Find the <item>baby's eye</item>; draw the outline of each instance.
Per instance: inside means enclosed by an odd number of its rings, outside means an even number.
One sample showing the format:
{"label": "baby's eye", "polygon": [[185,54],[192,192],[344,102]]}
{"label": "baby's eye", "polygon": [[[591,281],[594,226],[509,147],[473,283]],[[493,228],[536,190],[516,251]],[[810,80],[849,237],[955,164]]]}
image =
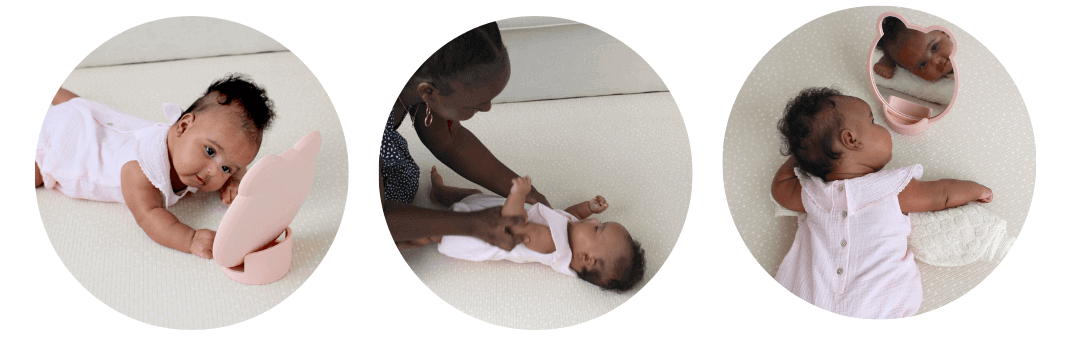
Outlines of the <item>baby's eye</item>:
{"label": "baby's eye", "polygon": [[919,69],[924,68],[927,64],[927,62],[923,62],[919,65]]}
{"label": "baby's eye", "polygon": [[214,157],[215,155],[215,151],[212,147],[208,146],[205,146],[205,150],[208,156],[210,157]]}
{"label": "baby's eye", "polygon": [[938,49],[939,44],[937,43],[932,46],[931,51],[935,53]]}
{"label": "baby's eye", "polygon": [[230,173],[232,169],[227,166],[222,166],[222,171],[226,173]]}

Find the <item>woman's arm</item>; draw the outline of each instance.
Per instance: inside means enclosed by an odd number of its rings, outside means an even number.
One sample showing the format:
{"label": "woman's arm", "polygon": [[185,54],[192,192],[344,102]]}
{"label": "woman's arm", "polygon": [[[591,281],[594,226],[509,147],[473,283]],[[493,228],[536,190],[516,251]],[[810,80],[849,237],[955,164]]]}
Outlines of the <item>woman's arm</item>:
{"label": "woman's arm", "polygon": [[512,226],[523,224],[524,220],[518,216],[501,216],[501,206],[473,212],[463,213],[437,210],[417,207],[409,204],[385,199],[385,187],[380,173],[380,196],[384,214],[389,229],[394,241],[408,241],[445,235],[460,235],[473,236],[506,250],[512,250],[518,242],[514,238],[510,233]]}
{"label": "woman's arm", "polygon": [[795,157],[791,156],[780,168],[777,172],[772,183],[771,191],[773,197],[776,202],[787,209],[798,212],[805,212],[801,197],[801,185],[793,169],[798,165]]}
{"label": "woman's arm", "polygon": [[[519,176],[498,160],[477,137],[458,122],[453,122],[451,127],[447,128],[446,120],[436,119],[428,126],[422,125],[424,113],[420,112],[416,117],[416,132],[422,143],[431,151],[434,156],[463,177],[501,196],[506,197],[512,185],[511,180]],[[547,199],[533,187],[524,201],[531,204],[538,203],[550,206]]]}

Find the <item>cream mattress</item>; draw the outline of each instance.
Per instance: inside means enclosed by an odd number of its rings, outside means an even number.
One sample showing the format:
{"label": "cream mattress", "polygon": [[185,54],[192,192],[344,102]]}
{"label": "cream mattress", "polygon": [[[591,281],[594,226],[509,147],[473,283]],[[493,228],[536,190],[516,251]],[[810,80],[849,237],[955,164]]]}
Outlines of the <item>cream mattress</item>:
{"label": "cream mattress", "polygon": [[[54,189],[37,188],[36,193],[43,224],[59,258],[78,281],[98,299],[123,314],[140,321],[163,327],[188,329],[226,326],[251,318],[273,307],[294,292],[314,271],[330,247],[341,222],[348,188],[348,158],[341,125],[329,98],[312,74],[291,52],[271,53],[77,69],[62,85],[85,98],[107,104],[131,114],[159,121],[166,121],[159,105],[168,102],[186,107],[202,94],[212,81],[230,72],[243,72],[265,89],[274,102],[277,114],[275,123],[265,134],[257,160],[265,155],[285,151],[311,130],[321,131],[323,142],[317,161],[315,181],[301,210],[291,225],[294,233],[292,269],[285,277],[274,283],[258,286],[244,285],[229,279],[215,262],[164,247],[150,240],[123,204],[70,199]],[[181,221],[193,227],[216,229],[227,208],[214,192],[193,194],[170,208]],[[38,129],[45,112],[43,103],[34,128]]]}
{"label": "cream mattress", "polygon": [[[507,261],[470,262],[441,256],[433,244],[401,253],[416,274],[434,293],[459,310],[481,320],[506,327],[530,329],[547,329],[575,325],[599,316],[617,307],[633,296],[662,266],[679,237],[690,201],[692,181],[692,156],[682,116],[669,92],[608,96],[545,101],[498,104],[492,110],[464,123],[505,164],[521,175],[530,175],[534,186],[541,191],[555,208],[563,208],[602,194],[611,206],[596,218],[622,223],[646,251],[647,271],[645,278],[633,291],[622,294],[602,290],[579,279],[560,274],[541,264],[518,264]],[[437,165],[447,184],[464,187],[476,187],[438,162],[420,142],[407,120],[399,130],[407,139],[414,158],[421,169],[420,187],[415,205],[445,209],[430,202],[428,195],[430,188],[429,173],[432,165]]]}
{"label": "cream mattress", "polygon": [[[761,59],[742,87],[732,109],[725,135],[723,161],[725,190],[732,217],[745,244],[772,281],[780,263],[792,245],[797,226],[796,218],[775,218],[769,192],[772,176],[786,158],[779,154],[780,140],[776,127],[786,103],[803,88],[814,86],[833,86],[845,93],[867,101],[877,116],[877,123],[886,126],[878,99],[874,95],[867,76],[867,51],[876,33],[876,19],[884,11],[897,11],[912,22],[924,25],[942,25],[954,31],[959,40],[958,61],[960,81],[959,95],[948,117],[920,135],[906,136],[892,133],[894,156],[888,169],[921,163],[925,168],[923,180],[950,178],[973,180],[992,188],[996,200],[983,206],[1008,221],[1008,234],[1018,237],[1030,206],[1036,175],[1036,149],[1029,117],[1022,98],[1010,77],[995,57],[971,35],[953,24],[920,12],[905,9],[865,7],[835,13],[810,22],[786,37]],[[1000,259],[958,267],[936,267],[919,262],[923,287],[923,302],[919,314],[932,311],[962,296],[976,286],[999,265]]]}

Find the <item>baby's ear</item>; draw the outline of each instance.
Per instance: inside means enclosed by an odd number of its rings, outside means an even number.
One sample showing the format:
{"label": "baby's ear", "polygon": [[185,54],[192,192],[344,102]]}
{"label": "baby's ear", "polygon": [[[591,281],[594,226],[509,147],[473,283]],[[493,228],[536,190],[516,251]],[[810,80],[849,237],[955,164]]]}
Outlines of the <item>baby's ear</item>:
{"label": "baby's ear", "polygon": [[851,129],[845,129],[840,132],[840,141],[846,148],[854,150],[862,147],[862,143],[857,136]]}
{"label": "baby's ear", "polygon": [[174,124],[176,131],[179,135],[183,134],[189,127],[195,119],[195,115],[192,113],[187,113],[182,115],[178,121]]}

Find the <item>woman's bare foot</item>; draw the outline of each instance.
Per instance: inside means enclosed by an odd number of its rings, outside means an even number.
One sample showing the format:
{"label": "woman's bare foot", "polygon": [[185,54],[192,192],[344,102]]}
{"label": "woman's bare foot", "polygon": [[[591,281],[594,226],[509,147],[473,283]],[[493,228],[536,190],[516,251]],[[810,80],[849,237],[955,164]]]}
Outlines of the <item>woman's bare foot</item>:
{"label": "woman's bare foot", "polygon": [[432,188],[429,195],[432,201],[446,206],[450,206],[453,204],[458,202],[468,196],[482,193],[482,191],[475,189],[467,189],[454,187],[445,185],[441,176],[437,171],[436,167],[434,165],[431,170],[430,178],[432,183]]}

